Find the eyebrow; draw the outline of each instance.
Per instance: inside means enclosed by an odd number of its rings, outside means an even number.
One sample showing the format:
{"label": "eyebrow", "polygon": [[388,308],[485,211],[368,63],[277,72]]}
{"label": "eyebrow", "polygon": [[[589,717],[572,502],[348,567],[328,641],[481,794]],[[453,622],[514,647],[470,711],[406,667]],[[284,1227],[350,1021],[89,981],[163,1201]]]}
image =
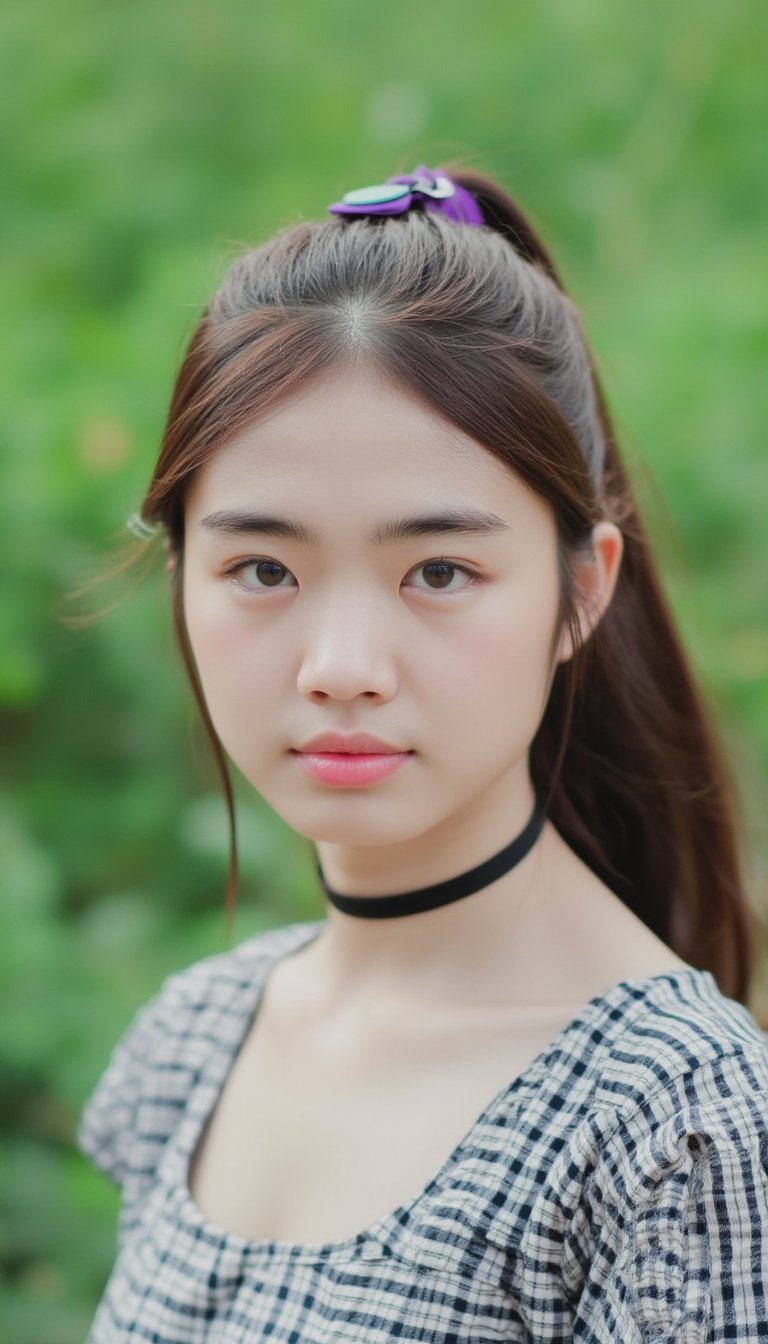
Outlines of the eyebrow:
{"label": "eyebrow", "polygon": [[[368,542],[376,547],[442,533],[485,534],[511,530],[510,525],[497,515],[469,507],[451,507],[432,513],[388,520],[377,525],[369,535]],[[292,540],[304,545],[319,545],[322,539],[318,532],[301,523],[270,514],[224,510],[209,514],[201,520],[201,526],[212,531],[231,535],[260,534]]]}

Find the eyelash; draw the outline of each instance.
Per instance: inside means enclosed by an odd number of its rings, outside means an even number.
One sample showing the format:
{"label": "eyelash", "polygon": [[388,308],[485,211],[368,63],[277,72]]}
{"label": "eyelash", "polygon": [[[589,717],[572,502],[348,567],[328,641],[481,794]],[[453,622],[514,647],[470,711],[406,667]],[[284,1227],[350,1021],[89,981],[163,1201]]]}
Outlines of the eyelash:
{"label": "eyelash", "polygon": [[[263,564],[271,565],[287,574],[292,573],[285,566],[266,557],[250,557],[235,564],[224,571],[225,577],[229,578],[242,590],[252,595],[258,592],[282,591],[285,587],[281,584],[251,587],[241,581],[237,576],[245,569]],[[454,594],[465,591],[481,582],[481,575],[471,567],[442,557],[437,557],[417,565],[409,573],[437,565],[444,565],[457,572],[463,573],[469,581],[467,585],[459,589],[421,587],[416,591]]]}

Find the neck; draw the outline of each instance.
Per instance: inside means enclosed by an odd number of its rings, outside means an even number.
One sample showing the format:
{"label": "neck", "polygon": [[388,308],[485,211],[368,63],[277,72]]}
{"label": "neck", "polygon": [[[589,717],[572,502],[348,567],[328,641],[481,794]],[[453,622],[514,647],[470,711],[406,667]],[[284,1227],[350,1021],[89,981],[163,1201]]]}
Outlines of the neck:
{"label": "neck", "polygon": [[[517,937],[518,921],[532,893],[540,886],[541,853],[548,826],[539,843],[517,866],[483,888],[448,905],[399,917],[372,919],[346,914],[327,901],[327,922],[317,946],[318,956],[322,955],[330,984],[366,990],[377,983],[383,986],[408,978],[409,985],[448,982],[457,969],[466,978],[468,965],[476,964],[479,973],[501,943],[508,951],[510,939]],[[375,898],[445,881],[481,863],[509,843],[527,825],[533,806],[533,793],[529,786],[520,790],[514,807],[507,796],[505,808],[451,819],[451,828],[409,844],[410,855],[404,858],[403,847],[356,848],[320,843],[316,847],[327,883],[336,892]],[[496,810],[496,825],[488,824]]]}

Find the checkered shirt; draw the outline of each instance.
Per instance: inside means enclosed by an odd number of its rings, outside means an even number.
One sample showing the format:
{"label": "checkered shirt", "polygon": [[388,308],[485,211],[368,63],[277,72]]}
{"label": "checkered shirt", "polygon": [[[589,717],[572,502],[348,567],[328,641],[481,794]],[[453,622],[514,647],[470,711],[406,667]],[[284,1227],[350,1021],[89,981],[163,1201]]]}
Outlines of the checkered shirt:
{"label": "checkered shirt", "polygon": [[399,1340],[428,1344],[701,1344],[768,1339],[768,1040],[746,1009],[721,993],[711,973],[691,968],[621,982],[590,1001],[531,1064],[491,1100],[433,1178],[415,1197],[360,1232],[338,1241],[313,1245],[245,1238],[209,1223],[190,1198],[188,1175],[191,1157],[255,1014],[270,966],[320,933],[321,921],[269,931],[170,977],[128,1028],[82,1114],[80,1147],[122,1190],[118,1255],[86,1344],[385,1344]]}

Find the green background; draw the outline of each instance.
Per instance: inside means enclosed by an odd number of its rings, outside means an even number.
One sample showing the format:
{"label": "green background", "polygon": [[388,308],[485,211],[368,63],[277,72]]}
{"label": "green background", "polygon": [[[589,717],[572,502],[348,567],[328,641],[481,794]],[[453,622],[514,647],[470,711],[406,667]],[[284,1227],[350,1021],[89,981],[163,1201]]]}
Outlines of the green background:
{"label": "green background", "polygon": [[[473,0],[264,4],[191,0],[40,0],[3,9],[0,66],[4,93],[1,282],[9,338],[1,365],[0,700],[3,727],[0,1059],[4,1075],[1,1183],[8,1192],[0,1308],[13,1344],[66,1344],[83,1338],[114,1254],[116,1195],[71,1147],[76,1117],[122,1029],[166,973],[224,945],[225,814],[172,649],[161,558],[141,586],[118,576],[73,606],[64,594],[111,566],[126,516],[139,505],[158,444],[174,371],[196,316],[235,251],[302,217],[317,216],[344,191],[415,166],[458,157],[501,178],[538,222],[581,306],[657,543],[668,588],[705,689],[716,707],[741,786],[756,908],[765,909],[768,643],[766,620],[766,220],[766,8],[762,0],[605,0]],[[243,890],[235,937],[323,912],[312,878],[309,848],[251,795],[242,796]],[[105,605],[113,611],[85,629],[68,628],[61,616]],[[767,1001],[762,973],[752,1000],[758,1013]]]}

